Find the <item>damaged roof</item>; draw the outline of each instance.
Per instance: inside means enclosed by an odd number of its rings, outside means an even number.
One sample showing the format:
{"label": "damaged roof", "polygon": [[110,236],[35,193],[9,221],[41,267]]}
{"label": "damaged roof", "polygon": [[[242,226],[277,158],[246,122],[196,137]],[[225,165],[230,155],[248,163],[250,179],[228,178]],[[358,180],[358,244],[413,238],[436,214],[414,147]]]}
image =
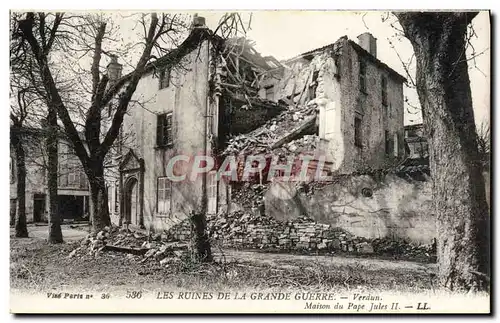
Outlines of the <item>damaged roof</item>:
{"label": "damaged roof", "polygon": [[337,46],[343,41],[347,41],[357,52],[366,57],[373,63],[379,67],[388,71],[390,75],[394,77],[397,80],[403,83],[407,83],[407,79],[389,66],[371,54],[354,41],[350,39],[349,40],[347,36],[343,36],[333,43],[328,44],[324,46],[308,51],[289,59],[288,58],[282,62],[287,63],[300,58],[304,58],[329,49],[333,49]]}
{"label": "damaged roof", "polygon": [[[266,71],[280,67],[281,63],[277,59],[272,56],[262,56],[254,47],[255,43],[252,41],[242,37],[236,38],[229,39],[225,41],[225,47],[231,51],[241,59],[250,64],[262,70]],[[234,53],[235,50],[240,52],[238,53]]]}

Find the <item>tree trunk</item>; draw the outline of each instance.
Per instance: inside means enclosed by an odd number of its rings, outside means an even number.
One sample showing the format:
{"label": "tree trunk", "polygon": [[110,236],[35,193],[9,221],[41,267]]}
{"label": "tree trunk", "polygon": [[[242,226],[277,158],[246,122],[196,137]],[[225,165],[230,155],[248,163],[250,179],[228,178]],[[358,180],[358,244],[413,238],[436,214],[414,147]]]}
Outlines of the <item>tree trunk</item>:
{"label": "tree trunk", "polygon": [[194,233],[192,239],[193,239],[192,243],[196,258],[202,262],[210,262],[213,260],[210,243],[209,237],[206,228],[206,215],[202,212],[193,212],[190,217]]}
{"label": "tree trunk", "polygon": [[100,165],[94,166],[93,172],[87,172],[88,179],[90,184],[91,196],[91,201],[93,209],[92,222],[92,229],[94,232],[98,232],[104,229],[104,227],[112,225],[111,223],[108,206],[108,200],[107,191],[104,178],[104,168],[102,162]]}
{"label": "tree trunk", "polygon": [[16,159],[17,187],[17,212],[15,220],[15,236],[21,238],[28,237],[27,223],[26,216],[26,205],[25,207],[26,199],[26,176],[25,153],[21,140],[16,133],[12,138],[13,143],[15,151]]}
{"label": "tree trunk", "polygon": [[466,55],[465,51],[467,44],[465,39],[467,26],[475,15],[463,13],[396,13],[407,37],[414,47],[417,66],[417,76],[416,83],[423,116],[425,130],[429,140],[431,174],[433,182],[433,196],[435,213],[437,218],[437,252],[439,268],[438,280],[441,286],[453,290],[483,290],[489,288],[490,263],[489,210],[486,202],[484,181],[479,157]]}
{"label": "tree trunk", "polygon": [[58,149],[57,126],[57,112],[52,108],[50,106],[47,119],[48,123],[47,130],[46,146],[48,157],[47,178],[49,201],[49,235],[48,239],[49,243],[62,243],[63,239],[61,227],[61,219],[58,210]]}

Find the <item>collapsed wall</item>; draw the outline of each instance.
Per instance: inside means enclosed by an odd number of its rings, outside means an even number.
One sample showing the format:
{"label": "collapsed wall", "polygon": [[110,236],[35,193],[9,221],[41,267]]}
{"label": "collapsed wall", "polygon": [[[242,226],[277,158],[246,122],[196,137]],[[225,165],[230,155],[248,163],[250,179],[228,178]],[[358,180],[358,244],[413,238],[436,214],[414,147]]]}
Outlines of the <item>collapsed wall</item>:
{"label": "collapsed wall", "polygon": [[[386,238],[370,239],[356,236],[343,229],[331,225],[318,223],[307,217],[301,217],[293,221],[281,222],[271,217],[252,212],[236,211],[231,213],[222,213],[208,219],[207,230],[212,242],[212,246],[216,251],[218,246],[240,249],[255,249],[274,252],[292,252],[322,254],[334,254],[341,253],[366,255],[373,254],[393,257],[401,259],[410,259],[422,261],[435,261],[435,244],[418,244],[403,240],[397,240]],[[166,241],[189,241],[192,237],[192,232],[191,224],[186,220],[171,228],[165,235]]]}
{"label": "collapsed wall", "polygon": [[[429,182],[402,178],[393,174],[387,174],[381,178],[371,175],[357,175],[347,176],[333,183],[293,183],[297,192],[278,195],[274,188],[278,183],[258,184],[245,183],[232,188],[232,205],[229,213],[222,212],[207,219],[207,231],[214,244],[234,248],[286,252],[375,254],[425,260],[431,260],[433,256],[434,231],[435,220],[431,211]],[[176,241],[183,241],[191,238],[192,231],[190,221],[185,221],[173,227],[166,233],[169,240]],[[395,200],[386,204],[381,209],[381,196],[387,194],[387,190],[391,190]],[[409,190],[413,190],[412,194],[408,196]],[[280,183],[281,188],[287,183]]]}

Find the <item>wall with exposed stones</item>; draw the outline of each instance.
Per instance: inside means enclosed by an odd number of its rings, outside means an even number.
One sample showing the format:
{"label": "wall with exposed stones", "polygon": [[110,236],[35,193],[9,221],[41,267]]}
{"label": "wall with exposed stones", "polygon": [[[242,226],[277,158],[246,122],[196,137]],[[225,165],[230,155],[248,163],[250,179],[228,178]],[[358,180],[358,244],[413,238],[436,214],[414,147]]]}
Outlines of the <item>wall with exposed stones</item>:
{"label": "wall with exposed stones", "polygon": [[[363,237],[356,237],[348,232],[330,225],[317,223],[308,218],[304,217],[288,222],[281,222],[269,217],[239,211],[239,212],[221,214],[209,217],[207,224],[209,235],[215,243],[237,248],[260,249],[299,250],[314,250],[356,252],[365,253],[373,253],[373,247]],[[166,235],[167,240],[182,241],[189,240],[192,236],[191,224],[187,221],[183,221],[169,230]]]}
{"label": "wall with exposed stones", "polygon": [[264,197],[266,213],[280,220],[292,220],[305,214],[318,222],[332,225],[343,229],[355,235],[370,238],[378,238],[389,237],[395,239],[406,239],[421,243],[430,243],[435,237],[435,219],[432,208],[431,191],[431,181],[419,181],[398,176],[394,174],[379,175],[368,175],[339,176],[331,183],[302,185],[298,187],[293,183],[274,183],[270,185]]}
{"label": "wall with exposed stones", "polygon": [[[207,223],[208,233],[212,241],[212,246],[216,251],[219,246],[241,249],[257,249],[265,251],[333,254],[337,253],[389,255],[394,257],[430,261],[435,260],[435,250],[433,244],[419,244],[402,240],[382,239],[370,239],[353,235],[347,231],[332,225],[318,223],[308,217],[302,217],[291,221],[281,222],[271,217],[250,212],[237,211],[230,213],[222,213],[217,216],[209,217]],[[192,236],[192,230],[189,222],[185,221],[173,227],[161,237],[168,241],[188,241]]]}

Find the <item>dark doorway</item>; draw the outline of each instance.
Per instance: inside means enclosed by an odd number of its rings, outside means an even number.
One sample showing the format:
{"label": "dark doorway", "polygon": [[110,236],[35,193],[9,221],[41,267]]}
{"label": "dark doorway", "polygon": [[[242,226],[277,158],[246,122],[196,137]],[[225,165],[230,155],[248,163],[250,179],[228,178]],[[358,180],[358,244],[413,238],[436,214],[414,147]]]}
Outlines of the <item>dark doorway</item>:
{"label": "dark doorway", "polygon": [[140,225],[139,213],[138,192],[138,182],[136,178],[132,178],[126,183],[125,196],[125,218],[127,222],[133,225]]}
{"label": "dark doorway", "polygon": [[33,217],[33,222],[40,222],[44,221],[45,207],[46,195],[44,194],[34,194],[34,198]]}
{"label": "dark doorway", "polygon": [[59,201],[58,210],[62,220],[77,221],[88,220],[88,218],[84,219],[84,200],[83,196],[67,195],[59,195]]}

